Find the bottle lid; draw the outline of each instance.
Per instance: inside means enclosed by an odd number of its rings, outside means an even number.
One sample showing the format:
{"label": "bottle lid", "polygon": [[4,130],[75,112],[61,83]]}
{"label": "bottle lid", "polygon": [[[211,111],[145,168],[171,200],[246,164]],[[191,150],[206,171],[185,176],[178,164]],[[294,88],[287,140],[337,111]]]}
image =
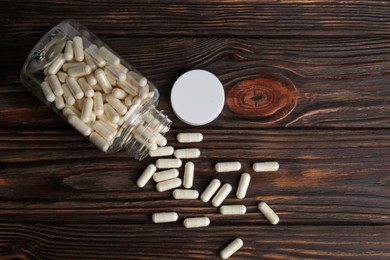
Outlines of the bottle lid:
{"label": "bottle lid", "polygon": [[224,107],[225,97],[223,86],[219,79],[213,74],[205,70],[195,69],[197,70],[192,70],[185,73],[178,78],[174,84],[171,93],[171,104],[174,112],[181,121],[190,125],[198,126],[208,124],[218,117]]}

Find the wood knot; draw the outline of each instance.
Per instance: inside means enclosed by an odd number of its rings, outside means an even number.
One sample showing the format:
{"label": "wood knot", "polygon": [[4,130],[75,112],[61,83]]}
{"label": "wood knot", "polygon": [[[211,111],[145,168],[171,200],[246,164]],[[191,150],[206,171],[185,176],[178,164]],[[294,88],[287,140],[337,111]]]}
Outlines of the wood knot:
{"label": "wood knot", "polygon": [[296,105],[297,101],[298,93],[294,85],[290,80],[279,74],[265,74],[265,77],[261,78],[245,80],[240,82],[230,89],[228,93],[226,102],[230,110],[234,113],[241,115],[253,117],[261,117],[263,122],[274,122],[282,119],[292,112]]}

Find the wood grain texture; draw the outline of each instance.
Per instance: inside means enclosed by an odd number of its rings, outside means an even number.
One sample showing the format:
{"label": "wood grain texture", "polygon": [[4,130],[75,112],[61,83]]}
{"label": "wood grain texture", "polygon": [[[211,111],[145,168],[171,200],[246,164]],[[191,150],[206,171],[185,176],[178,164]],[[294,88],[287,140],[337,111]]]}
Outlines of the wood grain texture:
{"label": "wood grain texture", "polygon": [[[244,241],[244,247],[229,259],[375,259],[388,259],[390,255],[388,248],[390,244],[390,226],[379,227],[365,226],[356,227],[350,226],[329,226],[323,227],[301,226],[269,226],[265,227],[242,224],[238,226],[223,226],[213,222],[210,227],[195,229],[185,229],[181,223],[161,224],[81,224],[22,224],[0,225],[0,233],[4,235],[0,240],[1,247],[0,254],[1,259],[148,259],[221,259],[218,252],[233,239],[238,236]],[[328,252],[330,245],[333,249],[333,255]]]}
{"label": "wood grain texture", "polygon": [[184,2],[179,0],[144,2],[146,1],[67,1],[63,0],[49,1],[9,1],[3,1],[4,7],[0,22],[5,25],[0,31],[3,37],[9,38],[31,36],[39,36],[46,32],[52,25],[62,20],[71,18],[79,20],[88,26],[97,33],[107,36],[148,36],[152,35],[169,36],[252,36],[256,37],[283,36],[361,36],[384,35],[389,36],[389,32],[385,26],[390,20],[388,16],[390,9],[390,2],[370,0],[363,1],[307,0],[279,1],[271,0],[259,1],[253,0],[233,1],[229,0],[219,1],[193,0]]}
{"label": "wood grain texture", "polygon": [[[196,170],[194,188],[202,192],[214,177],[233,185],[233,191],[225,204],[236,204],[241,202],[234,196],[241,172],[246,171],[252,174],[252,182],[247,197],[243,202],[248,208],[248,214],[239,219],[240,223],[267,224],[267,220],[258,218],[257,202],[265,199],[280,215],[282,224],[390,224],[390,181],[387,169],[390,167],[390,131],[353,130],[241,130],[210,130],[203,130],[204,142],[195,145],[201,149],[201,157],[194,160]],[[109,222],[122,221],[137,223],[147,221],[149,215],[158,209],[162,211],[177,210],[186,216],[205,214],[228,224],[238,219],[220,216],[217,209],[199,200],[193,202],[172,200],[171,192],[158,193],[152,181],[143,189],[136,188],[135,182],[147,164],[154,163],[155,159],[151,158],[141,162],[128,159],[125,153],[107,155],[100,152],[95,152],[94,148],[74,130],[54,131],[35,130],[16,134],[2,134],[0,144],[3,169],[0,178],[1,197],[0,208],[0,220],[9,222],[26,221],[52,221],[88,222],[92,220]],[[242,171],[232,173],[216,173],[213,166],[217,161],[239,160],[243,166]],[[252,162],[276,160],[280,163],[280,170],[275,173],[254,173],[251,168]],[[167,135],[169,144],[177,148],[191,147],[191,145],[180,144],[174,139],[179,130],[172,129]],[[41,219],[42,213],[47,218]],[[184,171],[180,168],[181,176]]]}
{"label": "wood grain texture", "polygon": [[[270,73],[283,76],[293,83],[297,90],[295,108],[282,120],[270,120],[270,117],[254,117],[233,113],[226,105],[219,119],[210,124],[211,127],[294,127],[359,127],[382,128],[390,125],[390,110],[388,81],[390,81],[390,40],[376,38],[300,39],[223,39],[197,38],[193,39],[181,38],[122,38],[106,40],[108,44],[119,53],[130,63],[137,67],[157,85],[162,97],[159,108],[165,110],[178,126],[185,126],[173,114],[169,101],[170,89],[177,77],[187,70],[198,68],[209,70],[220,78],[227,94],[235,85],[246,80],[254,80],[265,77]],[[43,124],[48,127],[61,127],[65,125],[59,117],[55,116],[24,87],[19,83],[19,69],[30,49],[38,39],[15,43],[16,48],[10,50],[9,57],[3,71],[9,71],[1,87],[0,108],[1,126],[6,127],[39,127]],[[269,106],[277,111],[278,101]],[[7,41],[1,41],[0,46],[5,46]],[[18,50],[23,48],[24,52]]]}
{"label": "wood grain texture", "polygon": [[[244,241],[244,247],[230,259],[390,259],[390,101],[390,42],[389,37],[390,5],[388,1],[245,0],[135,1],[66,1],[60,0],[0,1],[0,48],[2,52],[0,67],[0,259],[219,259],[219,251],[233,239],[240,236]],[[230,204],[243,203],[249,208],[245,216],[222,216],[209,202],[173,200],[171,192],[158,193],[152,181],[143,189],[136,188],[135,181],[146,165],[155,161],[150,158],[138,163],[124,153],[104,154],[96,149],[20,84],[19,71],[32,46],[56,23],[69,18],[77,19],[87,26],[128,62],[140,70],[156,84],[161,94],[159,106],[173,121],[173,128],[167,135],[168,143],[178,149],[191,146],[175,142],[176,134],[183,131],[202,131],[205,141],[195,145],[201,149],[201,157],[193,161],[196,165],[194,188],[203,191],[211,179],[216,178],[233,185],[233,191],[225,202]],[[228,102],[218,120],[204,127],[190,127],[180,122],[173,113],[169,101],[170,89],[177,77],[189,69],[207,69],[219,77],[224,86]],[[180,215],[178,223],[157,225],[150,222],[152,212],[176,210]],[[240,174],[245,170],[253,176],[246,199],[240,202],[234,195]],[[266,201],[281,218],[279,226],[271,226],[256,208],[259,201]],[[211,220],[211,227],[188,230],[182,226],[183,218],[194,216],[208,216]],[[242,172],[216,173],[212,167],[217,161],[239,160],[243,166]],[[254,173],[251,169],[252,162],[277,160],[281,167],[277,173]]]}

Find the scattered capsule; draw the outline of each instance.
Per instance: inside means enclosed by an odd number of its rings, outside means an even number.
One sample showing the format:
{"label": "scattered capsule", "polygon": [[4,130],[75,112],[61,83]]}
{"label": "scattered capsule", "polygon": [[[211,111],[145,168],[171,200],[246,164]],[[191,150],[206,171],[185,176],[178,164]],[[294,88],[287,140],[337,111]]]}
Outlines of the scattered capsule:
{"label": "scattered capsule", "polygon": [[179,176],[179,171],[176,169],[168,169],[170,170],[159,171],[161,172],[156,172],[153,176],[153,180],[156,182],[160,182],[175,178]]}
{"label": "scattered capsule", "polygon": [[193,186],[194,172],[194,167],[195,167],[193,162],[188,162],[185,164],[184,173],[183,182],[183,186],[188,189],[192,187]]}
{"label": "scattered capsule", "polygon": [[203,140],[203,135],[200,133],[179,133],[177,136],[177,141],[181,143],[185,143],[200,142]]}
{"label": "scattered capsule", "polygon": [[208,202],[211,198],[214,195],[221,185],[221,182],[217,179],[213,179],[205,190],[202,194],[201,196],[201,200],[204,202]]}
{"label": "scattered capsule", "polygon": [[245,205],[225,205],[220,207],[220,213],[224,215],[244,215],[246,213],[246,209],[247,210]]}
{"label": "scattered capsule", "polygon": [[223,202],[232,190],[232,186],[230,184],[226,183],[220,188],[220,189],[215,196],[212,201],[212,205],[215,207],[219,207]]}
{"label": "scattered capsule", "polygon": [[57,74],[65,62],[66,61],[63,54],[60,54],[51,64],[48,68],[48,74],[53,75],[53,74]]}
{"label": "scattered capsule", "polygon": [[188,218],[184,219],[183,224],[185,228],[192,228],[205,227],[210,225],[210,219],[207,217],[195,217],[191,218]]}
{"label": "scattered capsule", "polygon": [[95,132],[93,132],[89,137],[90,141],[99,149],[104,152],[106,152],[107,151],[109,147],[109,143],[102,137],[99,134]]}
{"label": "scattered capsule", "polygon": [[180,178],[175,178],[173,179],[168,180],[161,182],[159,182],[156,186],[157,190],[160,192],[161,192],[177,188],[180,186],[181,186],[182,182]]}
{"label": "scattered capsule", "polygon": [[178,168],[182,166],[182,161],[179,159],[158,159],[156,162],[157,169],[158,168],[163,169],[174,168]]}
{"label": "scattered capsule", "polygon": [[185,158],[198,158],[200,155],[200,150],[197,148],[187,148],[185,149],[179,149],[175,150],[174,155],[175,157],[180,159]]}
{"label": "scattered capsule", "polygon": [[138,179],[137,181],[137,185],[139,188],[143,188],[152,177],[156,171],[157,169],[155,165],[151,164],[149,164],[145,169]]}
{"label": "scattered capsule", "polygon": [[55,100],[55,96],[51,88],[47,82],[45,81],[41,83],[41,88],[45,97],[47,101],[52,102]]}
{"label": "scattered capsule", "polygon": [[92,130],[89,126],[85,124],[82,120],[75,116],[70,116],[68,120],[69,124],[70,124],[84,136],[87,136],[91,134]]}
{"label": "scattered capsule", "polygon": [[220,257],[223,259],[227,259],[236,252],[243,246],[243,242],[240,238],[236,238],[223,249],[220,253]]}
{"label": "scattered capsule", "polygon": [[215,168],[216,171],[219,172],[226,172],[237,171],[241,169],[241,163],[237,161],[233,161],[235,162],[222,162],[216,163]]}
{"label": "scattered capsule", "polygon": [[73,44],[74,58],[78,61],[80,62],[84,60],[84,56],[83,43],[82,38],[78,36],[77,36],[73,38]]}
{"label": "scattered capsule", "polygon": [[154,157],[170,156],[171,155],[174,153],[174,148],[171,146],[167,146],[163,147],[158,147],[156,150],[152,151],[149,152],[149,156]]}
{"label": "scattered capsule", "polygon": [[245,198],[249,185],[251,178],[250,174],[246,173],[243,173],[240,178],[240,179],[237,190],[236,195],[237,198],[240,199],[241,199]]}
{"label": "scattered capsule", "polygon": [[157,133],[156,136],[156,143],[160,146],[165,146],[167,144],[167,140],[164,136],[159,133]]}
{"label": "scattered capsule", "polygon": [[255,172],[273,172],[278,170],[279,169],[279,165],[278,162],[274,161],[270,162],[258,162],[253,164],[252,167]]}
{"label": "scattered capsule", "polygon": [[260,202],[258,205],[258,208],[260,211],[268,220],[272,225],[275,225],[279,223],[279,218],[277,214],[264,202]]}
{"label": "scattered capsule", "polygon": [[163,223],[174,222],[178,220],[178,214],[175,212],[162,212],[158,213],[154,213],[152,216],[152,221],[155,223]]}
{"label": "scattered capsule", "polygon": [[173,195],[174,199],[197,199],[199,196],[199,192],[197,190],[183,189],[176,189],[173,191]]}
{"label": "scattered capsule", "polygon": [[65,46],[64,53],[64,57],[66,61],[71,61],[73,59],[74,55],[73,46],[73,42],[71,41],[67,41],[66,45]]}

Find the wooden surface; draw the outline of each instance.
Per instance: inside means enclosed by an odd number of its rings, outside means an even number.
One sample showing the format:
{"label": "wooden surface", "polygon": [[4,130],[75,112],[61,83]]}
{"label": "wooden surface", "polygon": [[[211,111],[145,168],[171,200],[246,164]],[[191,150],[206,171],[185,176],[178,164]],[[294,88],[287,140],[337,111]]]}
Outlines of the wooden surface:
{"label": "wooden surface", "polygon": [[[0,1],[0,47],[2,51],[0,73],[0,259],[219,259],[219,250],[236,237],[243,238],[244,247],[230,259],[390,259],[390,49],[390,2],[384,1],[194,1]],[[245,216],[223,216],[209,203],[198,201],[175,201],[169,192],[158,193],[151,182],[143,189],[136,188],[135,181],[146,165],[154,160],[135,161],[124,153],[106,154],[98,151],[60,118],[43,104],[19,82],[19,71],[32,46],[53,26],[67,17],[79,20],[156,84],[161,92],[159,108],[164,110],[173,121],[172,129],[167,135],[169,143],[177,148],[189,146],[175,142],[176,134],[183,131],[201,131],[205,141],[197,145],[201,150],[201,158],[194,160],[196,167],[195,188],[202,191],[213,177],[232,184],[234,188],[226,203],[239,203],[233,197],[240,173],[217,173],[212,169],[216,161],[240,160],[244,169],[253,175],[247,198],[242,202],[249,208]],[[196,68],[209,70],[220,78],[225,88],[227,102],[221,115],[217,120],[204,127],[190,127],[180,122],[174,115],[169,103],[170,89],[176,78],[184,72]],[[177,223],[155,225],[150,221],[152,212],[176,210],[181,218]],[[281,220],[278,226],[271,226],[258,211],[255,205],[262,200],[266,201],[279,215]],[[254,161],[277,160],[281,167],[277,173],[253,173],[250,167]],[[209,228],[185,229],[180,221],[190,216],[209,216],[212,224]]]}

